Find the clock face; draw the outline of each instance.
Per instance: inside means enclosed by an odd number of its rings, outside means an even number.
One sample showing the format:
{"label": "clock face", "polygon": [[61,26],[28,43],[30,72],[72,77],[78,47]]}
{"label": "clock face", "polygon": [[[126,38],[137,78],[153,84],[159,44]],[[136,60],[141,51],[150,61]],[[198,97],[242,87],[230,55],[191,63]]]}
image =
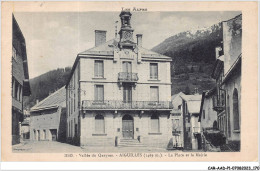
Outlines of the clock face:
{"label": "clock face", "polygon": [[129,40],[131,39],[132,35],[132,33],[130,32],[125,32],[124,37],[124,39]]}

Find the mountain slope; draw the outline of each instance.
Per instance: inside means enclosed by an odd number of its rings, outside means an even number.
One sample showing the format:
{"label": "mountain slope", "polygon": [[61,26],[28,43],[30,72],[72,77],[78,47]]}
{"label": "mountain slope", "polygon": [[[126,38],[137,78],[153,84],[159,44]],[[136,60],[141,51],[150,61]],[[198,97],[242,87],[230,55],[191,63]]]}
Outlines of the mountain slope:
{"label": "mountain slope", "polygon": [[59,89],[63,86],[65,85],[71,71],[71,67],[67,67],[65,68],[59,68],[55,70],[50,71],[32,79],[30,79],[31,93],[32,91],[31,96],[27,97],[25,97],[24,102],[24,104],[25,108],[34,106],[37,100],[41,101],[42,100],[50,94]]}
{"label": "mountain slope", "polygon": [[171,65],[172,89],[172,94],[180,93],[178,92],[182,91],[191,94],[197,88],[200,93],[205,90],[211,89],[214,85],[214,80],[210,77],[215,59],[215,46],[221,46],[222,38],[222,29],[220,23],[212,26],[208,28],[204,28],[200,30],[194,32],[188,31],[177,34],[168,38],[158,45],[152,48],[153,51],[172,57],[173,61]]}

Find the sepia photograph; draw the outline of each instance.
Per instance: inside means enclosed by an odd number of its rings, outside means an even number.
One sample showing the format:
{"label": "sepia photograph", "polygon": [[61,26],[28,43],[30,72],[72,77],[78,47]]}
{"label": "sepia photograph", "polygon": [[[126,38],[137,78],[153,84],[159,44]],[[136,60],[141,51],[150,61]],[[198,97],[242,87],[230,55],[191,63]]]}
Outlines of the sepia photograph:
{"label": "sepia photograph", "polygon": [[165,151],[174,150],[231,151],[240,151],[240,125],[241,69],[242,15],[240,11],[228,12],[149,12],[143,13],[122,9],[121,13],[107,12],[75,13],[13,13],[12,98],[12,138],[13,152],[69,152],[66,150],[101,151],[115,152],[120,151]]}
{"label": "sepia photograph", "polygon": [[[242,149],[246,151],[248,147],[242,146],[250,140],[242,137],[242,133],[246,133],[247,127],[243,126],[243,122],[248,123],[241,101],[249,95],[244,93],[245,88],[242,83],[245,77],[244,59],[242,53],[244,46],[244,34],[249,34],[244,25],[244,10],[185,10],[152,10],[144,6],[128,6],[120,3],[116,11],[111,9],[67,11],[68,10],[50,11],[12,10],[7,20],[11,23],[10,31],[11,45],[10,69],[11,90],[5,91],[11,98],[11,111],[8,122],[10,135],[3,134],[10,137],[7,142],[11,155],[31,154],[36,155],[49,155],[56,154],[64,158],[74,158],[95,157],[95,153],[99,159],[117,157],[127,161],[127,157],[145,158],[151,155],[153,159],[160,158],[173,158],[192,157],[200,157],[202,161],[211,155],[218,155],[217,160],[221,160],[221,155],[229,156],[233,155],[238,157]],[[47,9],[48,5],[43,3],[38,5]],[[257,117],[257,112],[250,115]],[[253,127],[258,124],[251,122]]]}

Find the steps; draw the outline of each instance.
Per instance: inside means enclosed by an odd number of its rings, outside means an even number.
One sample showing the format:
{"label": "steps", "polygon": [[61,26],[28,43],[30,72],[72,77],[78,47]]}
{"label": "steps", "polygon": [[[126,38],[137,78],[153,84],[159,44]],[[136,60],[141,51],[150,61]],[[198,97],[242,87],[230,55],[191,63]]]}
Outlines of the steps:
{"label": "steps", "polygon": [[118,147],[147,147],[145,145],[141,143],[136,139],[120,139],[118,145]]}

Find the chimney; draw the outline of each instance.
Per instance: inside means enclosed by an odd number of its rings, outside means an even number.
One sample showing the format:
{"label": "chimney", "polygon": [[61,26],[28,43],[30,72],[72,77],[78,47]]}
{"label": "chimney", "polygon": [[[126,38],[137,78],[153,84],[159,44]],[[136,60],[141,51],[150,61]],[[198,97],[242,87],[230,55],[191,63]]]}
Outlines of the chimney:
{"label": "chimney", "polygon": [[142,47],[142,34],[138,34],[136,35],[137,39],[137,45],[138,47]]}
{"label": "chimney", "polygon": [[40,103],[39,102],[38,98],[37,100],[36,98],[36,104]]}
{"label": "chimney", "polygon": [[194,95],[198,95],[199,93],[198,88],[195,88],[194,93]]}
{"label": "chimney", "polygon": [[95,45],[96,47],[106,42],[106,31],[100,30],[95,30]]}

